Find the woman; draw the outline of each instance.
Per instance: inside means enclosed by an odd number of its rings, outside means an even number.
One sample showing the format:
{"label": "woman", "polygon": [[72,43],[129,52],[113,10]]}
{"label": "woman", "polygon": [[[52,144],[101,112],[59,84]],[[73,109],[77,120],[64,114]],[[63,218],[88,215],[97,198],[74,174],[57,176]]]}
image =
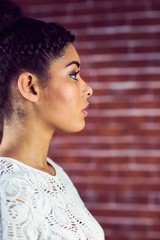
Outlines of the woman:
{"label": "woman", "polygon": [[14,3],[7,1],[1,1],[0,6],[0,106],[1,121],[3,121],[3,136],[0,148],[0,204],[1,208],[0,223],[0,239],[5,240],[24,240],[28,239],[41,240],[104,240],[104,235],[102,229],[85,207],[71,181],[61,167],[47,157],[48,150],[51,139],[55,131],[59,130],[67,132],[76,132],[82,130],[85,125],[85,118],[87,115],[88,99],[92,94],[92,90],[84,81],[80,76],[80,59],[73,44],[75,37],[61,25],[54,23],[47,23],[34,19],[22,17],[19,9]]}

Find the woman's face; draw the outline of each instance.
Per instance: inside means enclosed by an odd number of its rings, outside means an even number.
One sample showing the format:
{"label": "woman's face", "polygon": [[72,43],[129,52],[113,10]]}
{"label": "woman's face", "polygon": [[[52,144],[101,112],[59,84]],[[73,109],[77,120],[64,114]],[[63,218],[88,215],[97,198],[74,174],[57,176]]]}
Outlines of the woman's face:
{"label": "woman's face", "polygon": [[66,47],[65,53],[62,57],[57,60],[53,62],[50,68],[50,78],[47,83],[47,86],[43,90],[43,109],[42,113],[44,122],[54,130],[61,130],[67,132],[75,132],[79,131],[83,129],[85,125],[85,120],[84,120],[87,115],[85,109],[88,105],[88,97],[92,94],[92,90],[84,81],[80,76],[80,60],[78,55],[73,45],[71,44]]}

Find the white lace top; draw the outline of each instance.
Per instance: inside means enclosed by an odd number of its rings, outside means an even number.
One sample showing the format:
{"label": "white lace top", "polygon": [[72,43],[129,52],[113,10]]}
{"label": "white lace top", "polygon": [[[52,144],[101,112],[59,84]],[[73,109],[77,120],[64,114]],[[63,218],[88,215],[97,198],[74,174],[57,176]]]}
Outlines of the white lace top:
{"label": "white lace top", "polygon": [[31,167],[11,158],[0,158],[0,239],[3,240],[77,240],[104,240],[104,234],[102,229],[95,219],[91,215],[85,207],[70,179],[60,166],[49,159],[46,160],[56,169],[56,175],[54,176]]}

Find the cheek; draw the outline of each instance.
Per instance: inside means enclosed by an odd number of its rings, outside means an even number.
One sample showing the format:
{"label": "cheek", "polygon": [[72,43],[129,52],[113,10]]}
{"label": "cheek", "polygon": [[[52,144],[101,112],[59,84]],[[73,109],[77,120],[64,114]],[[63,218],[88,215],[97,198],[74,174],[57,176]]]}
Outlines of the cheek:
{"label": "cheek", "polygon": [[79,95],[77,89],[75,87],[71,87],[73,88],[66,86],[68,87],[61,87],[61,88],[56,90],[52,95],[53,101],[57,103],[58,104],[69,104],[71,107],[71,105],[75,105],[78,99]]}

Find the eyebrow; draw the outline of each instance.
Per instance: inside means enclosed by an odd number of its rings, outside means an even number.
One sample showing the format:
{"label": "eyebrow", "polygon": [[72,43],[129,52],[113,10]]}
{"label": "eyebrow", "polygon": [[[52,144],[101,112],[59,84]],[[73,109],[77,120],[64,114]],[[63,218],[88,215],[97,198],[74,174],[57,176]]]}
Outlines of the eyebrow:
{"label": "eyebrow", "polygon": [[77,65],[78,69],[80,67],[80,63],[77,61],[72,61],[65,66],[67,67],[73,64]]}

